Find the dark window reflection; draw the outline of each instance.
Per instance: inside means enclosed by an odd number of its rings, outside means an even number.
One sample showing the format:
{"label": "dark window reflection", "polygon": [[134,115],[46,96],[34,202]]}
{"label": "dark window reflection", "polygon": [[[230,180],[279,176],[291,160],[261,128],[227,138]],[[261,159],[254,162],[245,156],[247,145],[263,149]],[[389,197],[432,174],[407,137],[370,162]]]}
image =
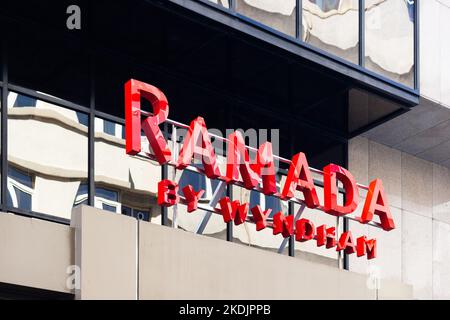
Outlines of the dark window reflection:
{"label": "dark window reflection", "polygon": [[[210,199],[213,195],[220,183],[220,180],[216,179],[208,179],[205,175],[201,174],[185,169],[182,173],[180,179],[178,183],[179,185],[179,189],[178,193],[183,196],[183,192],[182,190],[185,186],[190,185],[197,191],[200,190],[205,190],[204,194],[202,195],[202,199]],[[204,166],[194,164],[192,165],[201,169]]]}
{"label": "dark window reflection", "polygon": [[36,107],[37,100],[34,98],[33,98],[23,95],[18,94],[17,97],[13,107]]}
{"label": "dark window reflection", "polygon": [[103,129],[105,133],[110,135],[115,136],[115,131],[116,127],[115,123],[111,122],[112,121],[103,120]]}
{"label": "dark window reflection", "polygon": [[105,199],[113,201],[118,201],[118,193],[114,191],[103,188],[96,188],[96,196]]}
{"label": "dark window reflection", "polygon": [[135,219],[146,221],[150,221],[150,212],[148,211],[139,210],[131,208],[126,206],[122,206],[122,214],[132,217],[137,218]]}
{"label": "dark window reflection", "polygon": [[415,22],[415,7],[414,0],[406,0],[406,1],[408,8],[409,17],[411,22]]}
{"label": "dark window reflection", "polygon": [[9,170],[9,178],[10,178],[14,181],[22,184],[27,187],[32,188],[32,177],[28,174],[12,167],[9,167],[8,172]]}
{"label": "dark window reflection", "polygon": [[7,189],[8,187],[7,205],[11,207],[15,207],[23,210],[32,211],[32,196],[34,192],[33,185],[33,177],[29,174],[9,166],[8,173],[8,180]]}
{"label": "dark window reflection", "polygon": [[[183,193],[182,189],[186,186],[188,185],[192,185],[193,189],[197,191],[201,189],[206,191],[206,179],[207,179],[204,175],[185,169],[183,172],[179,181],[179,194],[182,195]],[[202,195],[202,199],[206,197],[206,192]]]}
{"label": "dark window reflection", "polygon": [[89,123],[89,118],[87,114],[79,112],[76,112],[76,115],[79,123],[87,127],[88,127]]}
{"label": "dark window reflection", "polygon": [[76,197],[74,202],[74,206],[85,204],[86,206],[88,203],[88,187],[87,183],[81,183],[78,189]]}
{"label": "dark window reflection", "polygon": [[[250,208],[252,208],[258,205],[264,210],[270,209],[272,210],[269,216],[270,217],[281,211],[283,211],[281,200],[278,198],[271,196],[264,195],[264,194],[257,191],[251,191],[250,196]],[[251,215],[251,213],[249,210],[249,214]]]}

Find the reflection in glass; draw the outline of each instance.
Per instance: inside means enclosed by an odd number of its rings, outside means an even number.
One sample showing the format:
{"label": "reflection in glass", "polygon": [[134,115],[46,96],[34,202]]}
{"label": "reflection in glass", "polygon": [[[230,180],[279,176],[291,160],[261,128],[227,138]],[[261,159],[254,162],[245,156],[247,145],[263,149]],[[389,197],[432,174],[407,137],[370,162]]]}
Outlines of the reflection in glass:
{"label": "reflection in glass", "polygon": [[302,17],[302,39],[306,42],[316,47],[356,64],[358,63],[359,25],[359,0],[303,0]]}
{"label": "reflection in glass", "polygon": [[137,218],[135,219],[146,221],[150,221],[150,212],[146,211],[138,210],[125,206],[122,206],[122,214],[132,217]]}
{"label": "reflection in glass", "polygon": [[[335,267],[338,266],[339,260],[339,254],[335,248],[326,249],[325,246],[319,247],[317,246],[317,242],[315,239],[304,242],[295,241],[295,257],[300,259],[313,261]],[[316,228],[322,225],[326,225],[327,228],[334,227],[336,228],[336,235],[339,236],[343,233],[343,227],[342,218],[339,218],[326,213],[317,209],[310,209],[306,207],[302,212],[301,217],[310,220],[314,224]],[[316,185],[316,189],[320,203],[324,204],[324,192],[323,188]],[[339,193],[338,198],[338,204],[343,205],[344,199],[342,193]],[[297,204],[294,204],[294,214],[296,215],[301,207]],[[316,177],[323,182],[322,177]],[[338,219],[340,219],[342,223],[338,223]]]}
{"label": "reflection in glass", "polygon": [[296,0],[285,0],[281,1],[277,0],[236,0],[236,11],[241,14],[281,32],[294,37],[296,33]]}
{"label": "reflection in glass", "polygon": [[[252,208],[258,205],[264,210],[271,209],[271,214],[270,212],[269,217],[272,217],[277,213],[283,210],[282,206],[282,202],[278,197],[264,195],[263,193],[256,191],[251,191],[250,194],[250,208]],[[251,216],[251,212],[249,212],[249,216]]]}
{"label": "reflection in glass", "polygon": [[[155,162],[143,157],[132,157],[127,155],[125,149],[125,131],[123,125],[105,119],[95,118],[95,176],[96,190],[94,199],[95,207],[105,210],[130,216],[139,219],[156,223],[160,223],[160,210],[156,203],[157,188],[157,184],[160,180],[161,167]],[[141,136],[142,152],[149,152],[149,147],[146,136]]]}
{"label": "reflection in glass", "polygon": [[87,205],[88,203],[88,187],[87,183],[80,183],[74,202],[74,207],[80,205]]}
{"label": "reflection in glass", "polygon": [[[185,186],[190,185],[192,186],[194,190],[198,191],[199,190],[205,190],[204,194],[202,195],[201,199],[211,199],[213,194],[219,183],[219,180],[215,179],[210,179],[205,176],[206,175],[200,174],[186,169],[182,171],[181,176],[178,182],[179,188],[178,194],[183,195],[183,191],[182,190]],[[198,165],[192,164],[200,169],[204,166]]]}
{"label": "reflection in glass", "polygon": [[13,107],[35,107],[36,105],[37,100],[34,98],[23,95],[18,95]]}
{"label": "reflection in glass", "polygon": [[95,207],[103,209],[104,210],[119,213],[121,209],[121,205],[119,202],[119,196],[117,191],[108,189],[101,187],[96,187],[95,190]]}
{"label": "reflection in glass", "polygon": [[43,213],[59,217],[70,219],[73,206],[84,201],[78,194],[80,183],[87,180],[87,172],[88,130],[86,123],[87,115],[28,96],[10,92],[8,98],[8,194],[7,198],[9,206],[23,210]]}
{"label": "reflection in glass", "polygon": [[226,8],[229,8],[229,0],[207,0],[218,5],[222,6]]}
{"label": "reflection in glass", "polygon": [[[206,213],[200,207],[208,205],[217,189],[219,187],[220,181],[216,179],[208,179],[205,175],[190,171],[186,169],[173,171],[175,170],[171,167],[169,170],[169,177],[174,177],[174,181],[178,182],[179,188],[178,192],[180,196],[185,196],[182,190],[186,185],[191,185],[195,191],[203,190],[205,191],[198,203],[199,207],[197,210],[191,213],[187,212],[187,206],[183,204],[178,205],[176,208],[169,208],[169,220],[172,225],[174,222],[174,216],[176,216],[176,224],[178,228],[190,232],[196,232],[198,227],[201,223]],[[202,234],[211,237],[226,240],[226,232],[227,226],[220,214],[213,213],[210,218],[208,223]],[[192,164],[199,168],[203,168],[202,164]],[[225,189],[224,192],[218,198],[222,198],[226,196]],[[219,160],[222,156],[218,156]]]}
{"label": "reflection in glass", "polygon": [[366,68],[410,87],[414,87],[414,0],[366,0],[365,13],[366,17],[365,32],[365,64]]}
{"label": "reflection in glass", "polygon": [[[243,224],[237,226],[233,224],[233,241],[248,246],[250,246],[267,250],[277,253],[283,241],[283,237],[279,235],[274,236],[272,227],[269,226],[262,230],[258,231],[256,229],[256,224],[253,222],[251,210],[248,214],[248,221]],[[270,224],[274,215],[281,211],[285,215],[289,214],[288,209],[288,205],[286,201],[281,201],[278,197],[265,195],[259,191],[249,190],[235,186],[233,188],[233,199],[238,200],[242,203],[249,202],[249,207],[250,209],[257,205],[263,210],[272,209],[268,220]],[[281,186],[281,176],[277,174],[277,188],[279,193]],[[288,247],[286,246],[282,254],[288,254]]]}
{"label": "reflection in glass", "polygon": [[[3,112],[2,105],[2,91],[4,90],[1,90],[2,88],[0,87],[0,117],[1,116]],[[10,201],[10,195],[7,194],[7,203],[11,203],[13,201]],[[0,123],[0,141],[2,141],[1,132],[1,120]],[[1,142],[0,145],[0,154],[1,156],[2,149],[1,145],[3,144]],[[2,178],[1,175],[1,163],[0,166],[0,179]],[[1,65],[0,68],[0,72],[2,68],[2,66]],[[0,199],[1,197],[1,189],[0,191]],[[1,45],[0,48],[1,50]]]}
{"label": "reflection in glass", "polygon": [[114,123],[110,121],[104,120],[104,128],[103,128],[105,133],[110,135],[115,136],[115,125]]}
{"label": "reflection in glass", "polygon": [[18,208],[23,210],[31,211],[32,197],[34,192],[33,185],[33,177],[29,174],[22,172],[18,170],[13,167],[9,167],[7,186],[8,191],[7,204],[8,206]]}

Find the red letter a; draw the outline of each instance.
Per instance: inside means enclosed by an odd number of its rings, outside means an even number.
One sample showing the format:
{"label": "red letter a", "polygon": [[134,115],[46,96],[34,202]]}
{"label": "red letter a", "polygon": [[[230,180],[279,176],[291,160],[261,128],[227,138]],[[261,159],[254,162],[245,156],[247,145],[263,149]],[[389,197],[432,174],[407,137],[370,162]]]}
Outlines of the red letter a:
{"label": "red letter a", "polygon": [[361,217],[360,218],[361,223],[367,223],[373,220],[373,215],[375,214],[379,216],[382,227],[384,230],[389,231],[396,228],[385,196],[383,187],[381,179],[377,179],[370,182],[369,188]]}
{"label": "red letter a", "polygon": [[306,205],[310,208],[315,208],[320,205],[316,190],[314,184],[308,164],[304,153],[300,153],[295,155],[292,159],[282,194],[282,198],[289,199],[293,197],[295,190],[299,190],[303,193]]}

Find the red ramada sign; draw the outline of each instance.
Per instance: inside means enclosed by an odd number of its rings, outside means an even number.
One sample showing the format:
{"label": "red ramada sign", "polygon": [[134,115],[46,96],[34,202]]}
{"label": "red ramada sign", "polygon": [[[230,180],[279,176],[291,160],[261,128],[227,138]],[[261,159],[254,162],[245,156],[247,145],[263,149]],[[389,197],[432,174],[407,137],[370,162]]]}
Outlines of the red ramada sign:
{"label": "red ramada sign", "polygon": [[[172,152],[159,126],[168,119],[169,107],[167,98],[159,89],[151,85],[132,79],[125,84],[126,141],[126,152],[130,155],[135,155],[141,152],[141,130],[143,130],[153,151],[154,157],[159,164],[170,164],[182,170],[190,165],[193,157],[201,159],[204,169],[204,174],[211,179],[220,179],[228,184],[239,183],[249,190],[256,189],[262,182],[262,192],[266,195],[274,196],[286,201],[295,198],[294,192],[298,191],[303,194],[303,199],[296,199],[312,209],[319,209],[333,216],[342,217],[352,213],[356,210],[359,200],[358,186],[350,172],[336,164],[330,164],[323,168],[324,190],[324,204],[320,203],[305,154],[301,152],[293,156],[282,191],[278,192],[276,184],[276,173],[271,142],[266,142],[259,147],[255,160],[252,163],[242,135],[238,130],[229,135],[228,142],[226,173],[221,172],[204,119],[198,116],[190,124],[177,160],[173,161]],[[356,253],[358,257],[365,256],[369,259],[376,258],[377,239],[368,239],[364,235],[354,241],[351,231],[344,232],[337,238],[335,227],[323,225],[316,227],[309,219],[300,219],[294,222],[294,216],[278,212],[273,217],[273,235],[281,234],[285,238],[292,236],[298,241],[302,242],[316,240],[317,245],[351,254]],[[361,216],[356,219],[365,225],[374,219],[374,215],[378,216],[380,226],[386,231],[394,230],[395,226],[380,178],[370,183]],[[214,209],[223,216],[224,223],[233,221],[236,226],[245,222],[250,210],[258,232],[268,227],[267,218],[272,210],[264,210],[258,205],[250,209],[249,203],[241,203],[225,197],[219,201],[219,207]],[[162,179],[158,184],[158,205],[169,207],[181,202],[187,205],[187,212],[194,212],[205,190],[195,190],[190,184],[182,189],[184,200],[180,199],[177,182]],[[338,195],[337,180],[342,183],[346,197],[344,205],[338,205]],[[153,115],[141,111],[141,98],[147,99],[153,107]]]}

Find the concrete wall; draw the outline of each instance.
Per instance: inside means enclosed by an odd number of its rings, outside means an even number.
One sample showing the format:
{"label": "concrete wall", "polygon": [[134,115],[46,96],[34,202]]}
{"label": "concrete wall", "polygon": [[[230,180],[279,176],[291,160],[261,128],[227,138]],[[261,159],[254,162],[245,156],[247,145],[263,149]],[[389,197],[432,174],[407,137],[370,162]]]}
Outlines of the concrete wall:
{"label": "concrete wall", "polygon": [[80,269],[80,286],[76,291],[76,298],[85,300],[96,299],[137,299],[137,285],[137,220],[123,215],[111,213],[107,214],[103,211],[95,208],[84,206],[79,206],[73,210],[71,224],[75,231],[74,241],[75,245],[75,263]]}
{"label": "concrete wall", "polygon": [[69,267],[74,264],[73,249],[73,231],[70,227],[54,223],[4,213],[0,213],[0,283],[5,283],[66,293],[72,293],[66,284],[69,275],[67,272]]}
{"label": "concrete wall", "polygon": [[[375,178],[381,178],[384,184],[397,228],[389,233],[379,237],[379,258],[369,263],[365,260],[350,258],[350,270],[361,273],[367,274],[371,268],[377,267],[383,278],[398,280],[414,286],[414,298],[427,299],[450,299],[450,225],[450,169],[429,162],[361,137],[350,140],[349,153],[349,169],[360,183],[366,183]],[[351,223],[350,229],[365,228],[370,236],[375,236],[379,231],[368,228],[356,223]]]}
{"label": "concrete wall", "polygon": [[412,294],[411,288],[402,284],[398,281],[385,281],[378,293],[367,286],[368,277],[333,267],[281,255],[179,230],[137,220],[86,206],[74,210],[72,219],[74,221],[76,245],[76,263],[81,267],[81,287],[76,297],[83,299],[102,299],[106,298],[143,299],[377,299],[410,298]]}
{"label": "concrete wall", "polygon": [[212,239],[143,222],[140,226],[140,287],[139,295],[141,299],[334,299],[375,299],[377,293],[366,286],[367,277],[361,276],[335,268],[289,257],[216,239]]}
{"label": "concrete wall", "polygon": [[379,290],[371,289],[369,277],[326,265],[228,242],[175,229],[137,220],[133,218],[85,206],[74,208],[71,227],[49,222],[4,213],[0,213],[0,282],[66,293],[74,293],[77,299],[296,299],[406,299],[412,298],[412,288],[398,281],[383,280]]}

